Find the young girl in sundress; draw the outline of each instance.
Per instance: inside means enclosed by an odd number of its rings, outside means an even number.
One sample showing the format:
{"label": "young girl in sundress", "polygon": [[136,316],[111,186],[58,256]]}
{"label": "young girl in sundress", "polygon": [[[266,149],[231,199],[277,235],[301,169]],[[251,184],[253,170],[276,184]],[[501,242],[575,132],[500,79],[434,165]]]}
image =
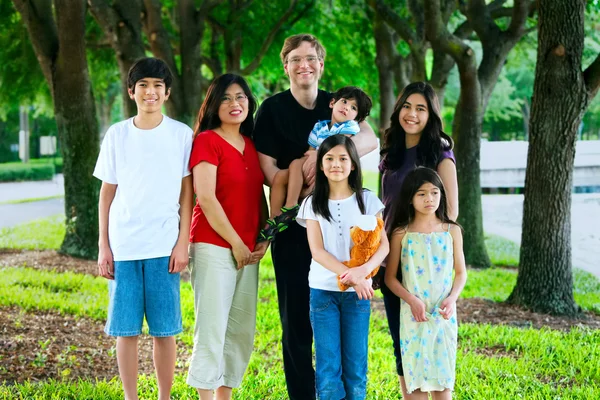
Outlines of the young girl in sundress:
{"label": "young girl in sundress", "polygon": [[[462,245],[462,228],[448,217],[446,195],[443,183],[435,170],[419,166],[407,176],[402,186],[400,194],[392,210],[392,220],[388,227],[390,238],[390,249],[384,281],[392,291],[401,298],[400,322],[400,345],[404,375],[401,379],[401,383],[408,394],[408,399],[427,399],[429,391],[434,399],[450,399],[454,385],[457,342],[456,302],[465,284],[467,276]],[[397,279],[401,275],[402,283]],[[398,267],[402,269],[399,275]]]}

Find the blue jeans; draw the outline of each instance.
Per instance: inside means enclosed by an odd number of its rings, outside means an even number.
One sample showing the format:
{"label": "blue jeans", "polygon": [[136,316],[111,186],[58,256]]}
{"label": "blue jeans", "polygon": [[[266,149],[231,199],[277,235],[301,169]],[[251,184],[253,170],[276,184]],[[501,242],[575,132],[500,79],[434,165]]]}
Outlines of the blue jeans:
{"label": "blue jeans", "polygon": [[355,292],[338,292],[321,290],[310,288],[310,320],[313,328],[316,358],[316,382],[317,398],[323,400],[357,400],[366,398],[368,342],[370,311],[370,300],[359,300]]}

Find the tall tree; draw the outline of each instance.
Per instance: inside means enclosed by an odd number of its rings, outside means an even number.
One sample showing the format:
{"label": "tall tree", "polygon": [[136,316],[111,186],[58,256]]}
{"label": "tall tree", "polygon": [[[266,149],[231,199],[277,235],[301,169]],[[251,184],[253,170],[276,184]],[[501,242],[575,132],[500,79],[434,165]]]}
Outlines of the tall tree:
{"label": "tall tree", "polygon": [[540,312],[565,315],[574,315],[580,311],[573,298],[571,243],[571,197],[573,182],[573,169],[577,132],[585,111],[600,88],[600,54],[586,69],[582,71],[582,59],[584,48],[584,20],[586,1],[538,0],[539,24],[537,59],[530,123],[530,139],[527,162],[521,251],[517,283],[508,301]]}
{"label": "tall tree", "polygon": [[[174,3],[158,0],[89,0],[92,13],[104,31],[117,56],[123,84],[124,104],[135,107],[127,98],[125,81],[128,69],[135,60],[145,55],[145,42],[154,56],[163,59],[173,72],[173,79],[171,95],[166,105],[169,116],[188,123],[192,123],[211,78],[225,71],[248,75],[255,71],[277,35],[291,26],[314,4],[314,0],[290,0],[286,9],[282,10],[279,4],[257,4],[252,0],[231,0],[225,5],[225,0],[180,0]],[[259,31],[269,26],[269,31],[253,37],[261,37],[259,49],[247,60],[248,56],[242,58],[243,40],[251,32]],[[256,13],[257,9],[267,11],[272,22],[250,18],[250,12]],[[203,74],[203,64],[213,74]],[[130,114],[136,112],[134,108],[125,111]],[[207,33],[211,35],[209,40],[204,40]]]}
{"label": "tall tree", "polygon": [[[485,246],[483,232],[480,175],[480,150],[481,130],[485,109],[508,54],[526,31],[525,25],[530,8],[530,0],[515,0],[513,9],[502,8],[506,0],[497,0],[486,6],[485,0],[471,0],[462,2],[461,10],[466,16],[468,22],[481,42],[484,56],[478,66],[474,51],[465,40],[449,32],[445,21],[441,0],[424,0],[424,8],[427,36],[434,50],[442,51],[452,57],[458,66],[461,87],[459,99],[454,116],[452,133],[455,144],[459,190],[460,215],[459,220],[465,229],[465,257],[468,264],[481,267],[489,267],[491,263]],[[497,24],[493,16],[493,12],[502,12],[511,16],[510,26],[504,30]]]}
{"label": "tall tree", "polygon": [[86,5],[85,0],[56,0],[52,3],[45,0],[12,0],[27,28],[30,39],[53,98],[55,118],[64,159],[66,235],[61,247],[61,252],[80,257],[93,258],[97,253],[97,237],[98,233],[97,208],[98,184],[92,176],[94,161],[98,154],[98,129],[94,103],[88,71],[84,38]]}
{"label": "tall tree", "polygon": [[142,8],[142,4],[141,0],[115,0],[111,2],[107,0],[88,0],[91,13],[104,31],[104,35],[114,50],[119,68],[121,80],[121,95],[123,99],[123,112],[126,117],[130,117],[135,115],[137,111],[136,105],[129,97],[127,89],[127,76],[129,69],[136,60],[145,56],[145,52],[142,34],[142,26],[141,22]]}

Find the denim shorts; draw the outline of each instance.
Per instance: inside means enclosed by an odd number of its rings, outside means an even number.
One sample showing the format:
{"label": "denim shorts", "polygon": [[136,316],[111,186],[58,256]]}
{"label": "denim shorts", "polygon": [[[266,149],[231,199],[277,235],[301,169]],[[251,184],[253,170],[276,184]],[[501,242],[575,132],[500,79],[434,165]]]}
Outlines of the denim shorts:
{"label": "denim shorts", "polygon": [[170,337],[182,332],[182,320],[180,302],[180,273],[173,274],[168,272],[170,256],[143,260],[121,261],[114,261],[114,279],[109,282],[109,308],[105,332],[112,336],[137,336],[141,334],[144,315],[149,327],[149,335],[156,337]]}

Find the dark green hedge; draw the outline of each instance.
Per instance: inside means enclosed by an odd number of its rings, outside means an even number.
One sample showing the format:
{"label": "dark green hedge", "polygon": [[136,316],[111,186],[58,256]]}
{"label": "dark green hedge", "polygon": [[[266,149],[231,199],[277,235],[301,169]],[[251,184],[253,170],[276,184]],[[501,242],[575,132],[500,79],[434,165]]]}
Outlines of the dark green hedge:
{"label": "dark green hedge", "polygon": [[40,158],[30,159],[30,163],[38,165],[43,164],[54,164],[56,173],[59,174],[63,172],[63,161],[62,157],[43,157],[45,158]]}
{"label": "dark green hedge", "polygon": [[53,179],[55,172],[55,168],[53,164],[39,164],[35,163],[31,164],[15,163],[5,163],[0,165],[0,182],[27,181],[48,180]]}

